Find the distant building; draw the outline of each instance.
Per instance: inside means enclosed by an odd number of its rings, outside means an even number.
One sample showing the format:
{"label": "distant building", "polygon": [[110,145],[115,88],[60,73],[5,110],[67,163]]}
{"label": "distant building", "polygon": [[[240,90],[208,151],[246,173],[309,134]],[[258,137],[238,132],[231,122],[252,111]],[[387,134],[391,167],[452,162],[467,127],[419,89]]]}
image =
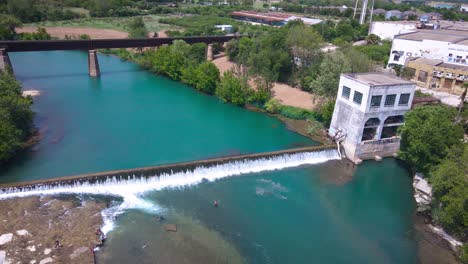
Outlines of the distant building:
{"label": "distant building", "polygon": [[286,13],[274,12],[267,12],[261,13],[263,12],[247,11],[236,11],[231,13],[231,17],[238,20],[275,26],[282,26],[293,20],[301,20],[307,25],[311,25],[318,24],[324,21],[320,19],[307,18],[299,15]]}
{"label": "distant building", "polygon": [[404,11],[402,14],[402,18],[404,19],[408,19],[413,16],[417,18],[418,16],[418,14],[416,12],[412,11]]}
{"label": "distant building", "polygon": [[402,12],[398,10],[389,10],[391,11],[386,11],[385,15],[385,19],[390,20],[392,18],[401,19],[402,17]]}
{"label": "distant building", "polygon": [[442,60],[438,60],[421,58],[410,58],[408,61],[406,66],[415,70],[412,80],[416,82],[420,86],[427,88],[438,88],[449,89],[453,93],[462,93],[462,86],[464,82],[468,82],[468,66],[446,63]]}
{"label": "distant building", "polygon": [[456,93],[457,89],[461,89],[463,82],[468,81],[468,30],[450,30],[443,29],[439,30],[420,30],[417,32],[403,34],[395,36],[392,45],[389,61],[389,67],[393,64],[402,65],[415,69],[415,79],[421,85],[430,88],[440,88],[451,89],[452,92]]}
{"label": "distant building", "polygon": [[397,134],[397,129],[404,124],[404,115],[411,107],[415,89],[415,84],[391,75],[380,73],[358,73],[356,74],[342,74],[340,80],[338,93],[331,123],[329,130],[329,135],[339,140],[344,148],[346,156],[353,161],[372,158],[377,155],[382,157],[391,155],[399,151],[400,139]]}
{"label": "distant building", "polygon": [[233,31],[233,26],[231,25],[215,25],[215,28],[219,29],[224,32],[228,33],[232,33]]}
{"label": "distant building", "polygon": [[416,22],[412,21],[393,21],[395,22],[387,21],[376,21],[372,22],[369,28],[369,34],[374,34],[378,36],[382,39],[388,39],[393,40],[394,36],[397,35],[412,32],[416,32],[417,30],[416,26]]}
{"label": "distant building", "polygon": [[438,8],[441,9],[443,8],[448,9],[452,9],[456,7],[457,5],[456,3],[442,2],[429,2],[425,4],[434,8]]}
{"label": "distant building", "polygon": [[461,4],[460,7],[460,11],[464,12],[468,12],[468,4]]}
{"label": "distant building", "polygon": [[385,9],[378,8],[379,9],[374,9],[373,11],[373,15],[380,15],[385,16],[386,11],[387,12]]}
{"label": "distant building", "polygon": [[442,18],[442,14],[435,12],[429,12],[431,13],[426,13],[421,15],[422,18],[423,16],[428,18],[428,20],[441,20]]}

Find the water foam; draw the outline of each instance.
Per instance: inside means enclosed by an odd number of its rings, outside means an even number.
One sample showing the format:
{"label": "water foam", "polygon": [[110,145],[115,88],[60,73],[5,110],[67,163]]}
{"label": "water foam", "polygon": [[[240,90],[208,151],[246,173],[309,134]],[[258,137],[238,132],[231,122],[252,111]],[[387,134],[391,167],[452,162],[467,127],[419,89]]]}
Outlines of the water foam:
{"label": "water foam", "polygon": [[191,171],[187,171],[172,173],[166,173],[155,176],[144,177],[130,176],[126,178],[110,177],[102,181],[94,182],[82,181],[78,181],[72,184],[39,185],[30,188],[20,189],[11,188],[0,192],[0,199],[4,199],[37,195],[78,194],[109,195],[107,196],[123,197],[123,202],[118,206],[107,209],[103,212],[103,216],[105,223],[104,229],[109,232],[113,227],[113,219],[119,214],[128,209],[140,209],[152,213],[160,212],[161,208],[149,201],[145,200],[142,196],[146,192],[159,190],[167,188],[173,188],[193,185],[199,183],[203,180],[213,181],[227,177],[267,171],[278,170],[290,167],[295,167],[308,164],[316,164],[325,162],[329,160],[339,159],[339,155],[336,150],[323,150],[325,151],[288,154],[266,158],[262,158],[253,160],[240,160],[212,166],[208,167],[198,167]]}

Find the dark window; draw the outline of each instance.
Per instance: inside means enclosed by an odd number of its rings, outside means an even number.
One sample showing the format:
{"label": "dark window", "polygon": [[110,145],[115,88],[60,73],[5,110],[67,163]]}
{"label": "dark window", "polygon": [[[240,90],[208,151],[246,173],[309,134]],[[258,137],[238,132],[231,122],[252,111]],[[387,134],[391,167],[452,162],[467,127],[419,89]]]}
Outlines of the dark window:
{"label": "dark window", "polygon": [[376,95],[378,96],[372,96],[371,99],[371,105],[369,106],[374,107],[380,107],[381,101],[382,100],[382,96],[380,95]]}
{"label": "dark window", "polygon": [[343,86],[342,95],[342,97],[348,99],[350,98],[350,94],[351,90],[349,87]]}
{"label": "dark window", "polygon": [[359,92],[355,91],[354,93],[353,100],[355,103],[360,105],[362,101],[363,94]]}
{"label": "dark window", "polygon": [[404,105],[408,105],[409,100],[410,96],[410,94],[408,93],[403,93],[405,94],[401,94],[399,99],[399,103],[398,104],[402,106]]}
{"label": "dark window", "polygon": [[394,106],[396,98],[396,94],[392,94],[390,95],[386,95],[385,102],[385,104],[383,105],[388,106]]}
{"label": "dark window", "polygon": [[387,117],[385,121],[384,122],[385,125],[392,124],[396,124],[405,122],[404,121],[404,117],[403,115],[399,115],[397,116],[393,116]]}
{"label": "dark window", "polygon": [[380,124],[380,119],[378,118],[371,118],[367,120],[364,126],[365,127],[372,127],[379,126]]}

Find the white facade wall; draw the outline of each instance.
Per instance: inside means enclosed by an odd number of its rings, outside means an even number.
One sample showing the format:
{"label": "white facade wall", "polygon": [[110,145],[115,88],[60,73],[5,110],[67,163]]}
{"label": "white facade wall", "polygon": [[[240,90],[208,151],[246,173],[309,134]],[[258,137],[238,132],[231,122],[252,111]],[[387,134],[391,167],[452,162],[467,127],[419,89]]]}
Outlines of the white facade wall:
{"label": "white facade wall", "polygon": [[372,26],[371,24],[369,31],[369,34],[374,34],[378,36],[382,39],[386,39],[393,40],[395,35],[403,34],[406,33],[415,32],[417,31],[415,22],[409,22],[404,24],[400,23],[380,22],[381,21],[377,22],[372,22]]}
{"label": "white facade wall", "polygon": [[[454,64],[464,65],[468,65],[468,46],[465,45],[453,44],[449,42],[430,40],[417,41],[413,40],[399,39],[398,38],[393,40],[390,56],[388,64],[395,64],[404,65],[406,60],[410,57],[420,57],[428,59],[435,59]],[[395,60],[394,52],[399,52],[401,55],[398,60]],[[457,61],[457,56],[459,56],[463,59]]]}
{"label": "white facade wall", "polygon": [[464,12],[468,12],[468,5],[462,4],[460,7],[460,11]]}

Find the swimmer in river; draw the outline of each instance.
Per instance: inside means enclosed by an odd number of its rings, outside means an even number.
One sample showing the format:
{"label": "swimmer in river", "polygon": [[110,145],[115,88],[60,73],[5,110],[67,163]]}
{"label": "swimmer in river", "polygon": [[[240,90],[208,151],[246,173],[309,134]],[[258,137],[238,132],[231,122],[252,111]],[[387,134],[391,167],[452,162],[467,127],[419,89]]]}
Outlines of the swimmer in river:
{"label": "swimmer in river", "polygon": [[218,207],[218,201],[216,199],[214,202],[214,207]]}
{"label": "swimmer in river", "polygon": [[57,248],[62,247],[62,246],[59,241],[60,240],[56,240],[55,243],[55,247],[53,248]]}

